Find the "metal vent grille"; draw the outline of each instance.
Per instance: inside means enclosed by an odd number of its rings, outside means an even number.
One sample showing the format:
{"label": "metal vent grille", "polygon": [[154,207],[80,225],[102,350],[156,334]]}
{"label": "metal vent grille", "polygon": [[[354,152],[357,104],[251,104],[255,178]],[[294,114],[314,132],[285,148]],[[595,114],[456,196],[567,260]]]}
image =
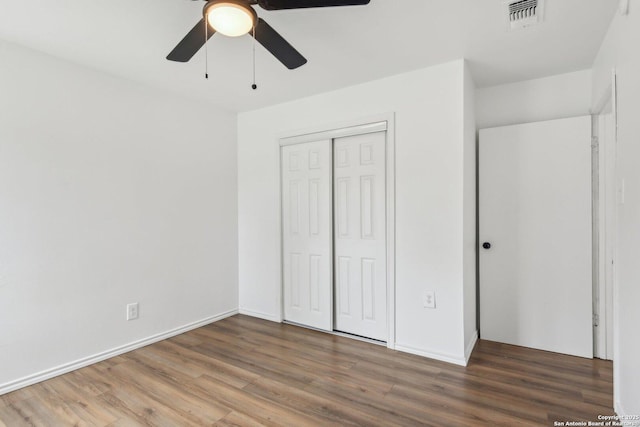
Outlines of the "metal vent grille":
{"label": "metal vent grille", "polygon": [[538,23],[542,21],[543,0],[510,0],[505,2],[507,7],[508,21],[511,29],[524,28]]}
{"label": "metal vent grille", "polygon": [[538,5],[538,0],[522,0],[509,4],[509,19],[511,22],[536,16],[537,9]]}

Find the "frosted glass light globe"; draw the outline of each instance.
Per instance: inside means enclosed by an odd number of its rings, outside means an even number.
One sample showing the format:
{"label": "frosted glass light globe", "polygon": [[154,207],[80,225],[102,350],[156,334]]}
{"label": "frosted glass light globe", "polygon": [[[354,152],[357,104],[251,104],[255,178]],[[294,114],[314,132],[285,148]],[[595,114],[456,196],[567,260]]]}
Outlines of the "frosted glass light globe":
{"label": "frosted glass light globe", "polygon": [[248,33],[254,26],[253,14],[241,5],[230,2],[222,2],[213,5],[207,9],[207,19],[210,26],[220,33],[227,36],[234,37],[240,36]]}

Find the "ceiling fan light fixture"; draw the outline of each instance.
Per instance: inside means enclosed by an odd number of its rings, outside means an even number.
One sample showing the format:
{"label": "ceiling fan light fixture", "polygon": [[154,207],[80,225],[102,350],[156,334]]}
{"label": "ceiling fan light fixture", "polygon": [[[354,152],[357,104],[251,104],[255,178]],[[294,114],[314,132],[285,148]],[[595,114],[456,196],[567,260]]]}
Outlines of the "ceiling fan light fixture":
{"label": "ceiling fan light fixture", "polygon": [[231,1],[210,1],[205,7],[205,16],[210,26],[218,32],[229,37],[237,37],[248,33],[254,26],[257,19],[257,15],[252,7],[241,2]]}

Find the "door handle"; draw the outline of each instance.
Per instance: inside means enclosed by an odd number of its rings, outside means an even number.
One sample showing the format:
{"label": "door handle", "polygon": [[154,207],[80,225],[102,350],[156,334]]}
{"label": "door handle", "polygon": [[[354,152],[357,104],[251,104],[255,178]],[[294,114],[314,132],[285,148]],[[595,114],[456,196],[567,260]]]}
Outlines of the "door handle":
{"label": "door handle", "polygon": [[491,248],[491,244],[488,242],[484,242],[482,245],[483,248],[488,250],[489,249]]}

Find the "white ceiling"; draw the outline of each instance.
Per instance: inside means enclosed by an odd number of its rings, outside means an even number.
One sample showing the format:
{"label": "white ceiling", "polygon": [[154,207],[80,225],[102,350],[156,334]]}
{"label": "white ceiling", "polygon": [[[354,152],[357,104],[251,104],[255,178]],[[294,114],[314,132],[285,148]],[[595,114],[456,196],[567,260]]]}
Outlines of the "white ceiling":
{"label": "white ceiling", "polygon": [[367,6],[276,11],[269,12],[256,7],[259,15],[268,22],[310,61],[298,70],[289,71],[258,44],[257,49],[257,91],[252,91],[252,37],[228,38],[217,34],[208,42],[209,64],[209,80],[204,79],[204,48],[187,64],[168,61],[164,58],[201,17],[202,1],[180,0],[1,0],[0,5],[0,38],[112,74],[193,97],[203,98],[228,110],[245,111],[355,84],[464,57],[468,59],[477,85],[482,87],[590,68],[617,5],[616,0],[546,0],[544,22],[536,27],[511,32],[507,30],[503,0],[374,0]]}

